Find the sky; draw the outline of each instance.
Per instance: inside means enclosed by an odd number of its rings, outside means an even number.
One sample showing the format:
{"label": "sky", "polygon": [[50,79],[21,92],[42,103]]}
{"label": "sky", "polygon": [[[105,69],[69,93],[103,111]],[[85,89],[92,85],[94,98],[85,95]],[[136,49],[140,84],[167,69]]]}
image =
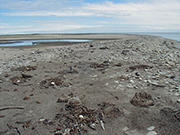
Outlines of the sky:
{"label": "sky", "polygon": [[11,34],[34,33],[123,33],[125,32],[129,33],[134,32],[180,32],[180,0],[0,0],[0,34]]}

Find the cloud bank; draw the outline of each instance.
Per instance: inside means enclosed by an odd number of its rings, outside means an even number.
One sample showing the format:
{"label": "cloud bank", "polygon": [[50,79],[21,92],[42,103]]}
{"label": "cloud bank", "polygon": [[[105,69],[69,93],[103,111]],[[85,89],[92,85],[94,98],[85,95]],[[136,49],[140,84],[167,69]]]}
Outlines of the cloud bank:
{"label": "cloud bank", "polygon": [[[161,31],[176,31],[180,30],[180,0],[173,0],[169,1],[165,0],[147,0],[136,2],[129,1],[123,3],[119,2],[119,3],[111,1],[106,1],[99,3],[98,2],[88,3],[82,0],[68,0],[70,1],[64,0],[50,0],[13,0],[2,0],[0,7],[0,9],[9,9],[0,13],[0,15],[5,19],[1,19],[0,23],[0,27],[1,31],[0,34],[4,33],[21,32],[29,31],[33,32],[43,31],[48,32],[64,32],[62,31],[71,32],[76,32],[76,30],[84,32],[98,32],[99,29],[102,32],[126,32]],[[21,26],[18,26],[8,21],[5,21],[6,18],[11,19],[9,18],[15,19],[18,23],[17,16],[20,20]],[[29,21],[27,24],[27,20]],[[26,28],[26,30],[22,29]]]}

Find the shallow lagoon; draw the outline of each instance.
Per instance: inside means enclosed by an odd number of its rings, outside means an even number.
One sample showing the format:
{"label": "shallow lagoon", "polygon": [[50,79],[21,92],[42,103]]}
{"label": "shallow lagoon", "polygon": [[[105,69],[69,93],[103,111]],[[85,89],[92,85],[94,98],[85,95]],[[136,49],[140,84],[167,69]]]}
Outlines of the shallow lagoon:
{"label": "shallow lagoon", "polygon": [[48,44],[52,42],[52,44],[56,44],[56,46],[59,42],[59,44],[65,42],[72,42],[70,43],[74,42],[77,43],[81,42],[79,43],[84,42],[90,42],[93,40],[76,40],[72,39],[64,40],[60,39],[62,40],[24,40],[10,41],[0,41],[0,45],[1,47],[14,46],[23,46],[36,45],[40,45],[48,43]]}

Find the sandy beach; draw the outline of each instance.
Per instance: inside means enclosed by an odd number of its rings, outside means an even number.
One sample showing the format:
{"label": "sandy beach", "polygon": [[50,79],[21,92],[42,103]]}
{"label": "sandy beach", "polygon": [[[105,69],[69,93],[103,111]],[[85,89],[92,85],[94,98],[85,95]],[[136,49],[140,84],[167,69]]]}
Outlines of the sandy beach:
{"label": "sandy beach", "polygon": [[88,43],[84,43],[56,46],[58,45],[42,46],[0,47],[0,135],[82,135],[171,135],[178,135],[180,131],[180,42],[155,36],[118,34],[41,34],[39,35],[10,35],[0,36],[0,41],[21,40],[46,39],[89,39],[94,41]]}

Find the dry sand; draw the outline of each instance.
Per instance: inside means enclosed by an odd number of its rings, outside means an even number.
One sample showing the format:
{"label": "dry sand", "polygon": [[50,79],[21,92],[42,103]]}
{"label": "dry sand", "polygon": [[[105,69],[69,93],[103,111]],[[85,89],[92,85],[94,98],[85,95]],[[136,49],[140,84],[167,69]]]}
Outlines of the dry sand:
{"label": "dry sand", "polygon": [[[6,48],[0,48],[0,129],[0,134],[5,135],[19,134],[24,135],[79,134],[100,135],[104,134],[125,135],[144,135],[148,134],[171,135],[176,135],[180,133],[180,55],[180,42],[153,36],[131,35],[106,34],[86,35],[61,35],[55,35],[59,38],[88,39],[109,39],[107,40],[102,40],[68,46],[38,46]],[[14,40],[14,37],[1,37],[1,40]],[[16,37],[16,38],[30,39],[22,37]],[[39,34],[36,38],[40,38]]]}

